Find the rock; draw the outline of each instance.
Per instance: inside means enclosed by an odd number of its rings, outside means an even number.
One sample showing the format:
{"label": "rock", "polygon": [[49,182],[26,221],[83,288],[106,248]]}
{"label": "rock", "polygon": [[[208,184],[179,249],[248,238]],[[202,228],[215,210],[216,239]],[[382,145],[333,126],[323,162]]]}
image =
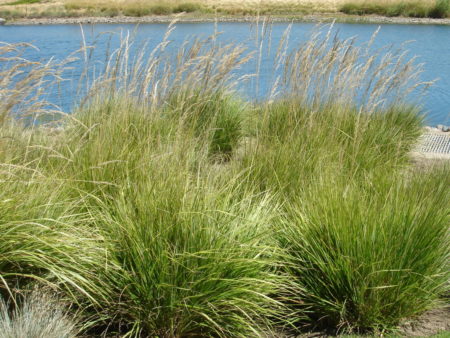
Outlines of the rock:
{"label": "rock", "polygon": [[5,24],[6,22],[6,20],[2,18],[0,18],[0,26]]}
{"label": "rock", "polygon": [[423,128],[423,130],[425,133],[438,134],[442,132],[441,129],[440,129],[436,127],[427,126]]}
{"label": "rock", "polygon": [[450,132],[450,126],[441,125],[437,125],[436,128],[443,132]]}

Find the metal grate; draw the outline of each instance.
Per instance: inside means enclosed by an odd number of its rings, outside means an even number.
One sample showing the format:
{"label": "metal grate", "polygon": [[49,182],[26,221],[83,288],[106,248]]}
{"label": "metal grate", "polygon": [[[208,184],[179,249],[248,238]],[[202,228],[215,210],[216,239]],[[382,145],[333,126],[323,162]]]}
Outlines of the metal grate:
{"label": "metal grate", "polygon": [[450,135],[438,134],[424,134],[421,138],[417,151],[423,153],[446,154],[450,154]]}

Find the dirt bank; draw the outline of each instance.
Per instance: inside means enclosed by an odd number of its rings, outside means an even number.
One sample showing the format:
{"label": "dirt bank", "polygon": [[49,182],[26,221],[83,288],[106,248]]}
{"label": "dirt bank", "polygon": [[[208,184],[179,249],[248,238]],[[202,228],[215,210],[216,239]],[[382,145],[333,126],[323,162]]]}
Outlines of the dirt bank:
{"label": "dirt bank", "polygon": [[[108,17],[83,17],[61,18],[46,18],[24,19],[19,19],[7,22],[6,25],[38,25],[61,24],[95,24],[100,23],[104,24],[135,23],[167,23],[176,19],[180,22],[192,23],[195,22],[213,22],[217,20],[219,22],[252,22],[258,19],[263,20],[267,17],[245,16],[231,16],[193,15],[187,14],[185,15],[173,15],[133,17],[126,16]],[[338,22],[355,23],[388,24],[421,24],[444,25],[450,25],[450,19],[413,18],[399,17],[365,16],[359,16],[343,15],[334,13],[332,14],[316,14],[292,16],[272,16],[270,17],[273,22],[311,22],[315,23],[324,22],[329,22],[335,20]]]}

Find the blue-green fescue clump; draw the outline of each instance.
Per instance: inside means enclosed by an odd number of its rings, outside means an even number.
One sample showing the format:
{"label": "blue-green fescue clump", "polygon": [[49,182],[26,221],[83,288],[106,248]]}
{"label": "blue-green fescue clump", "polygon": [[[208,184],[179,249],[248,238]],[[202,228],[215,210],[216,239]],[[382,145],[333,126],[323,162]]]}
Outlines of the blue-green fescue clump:
{"label": "blue-green fescue clump", "polygon": [[16,299],[15,303],[7,303],[2,299],[0,302],[0,335],[4,338],[16,338],[20,337],[35,338],[72,338],[76,337],[79,331],[77,327],[77,322],[67,311],[57,298],[46,293],[42,290],[36,290],[33,292],[23,297]]}

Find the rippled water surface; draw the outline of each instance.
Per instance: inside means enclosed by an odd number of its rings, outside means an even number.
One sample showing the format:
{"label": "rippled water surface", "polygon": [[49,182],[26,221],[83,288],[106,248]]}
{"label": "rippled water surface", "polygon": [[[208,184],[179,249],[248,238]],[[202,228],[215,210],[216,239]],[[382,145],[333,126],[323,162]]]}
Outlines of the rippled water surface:
{"label": "rippled water surface", "polygon": [[[374,44],[374,48],[390,45],[397,47],[408,41],[406,47],[409,51],[409,56],[417,56],[417,62],[425,64],[423,73],[421,77],[423,81],[438,80],[421,101],[429,124],[450,124],[450,26],[430,25],[382,25]],[[36,46],[38,50],[29,50],[25,56],[34,60],[44,61],[54,57],[60,61],[82,46],[82,38],[80,25],[43,25],[39,26],[0,26],[0,41],[9,43],[28,42]],[[167,29],[167,24],[142,24],[138,26],[121,24],[99,25],[87,25],[83,27],[87,44],[95,43],[96,47],[94,58],[100,62],[104,60],[107,48],[113,48],[118,39],[112,41],[112,46],[108,43],[109,39],[104,35],[98,36],[103,32],[124,32],[136,30],[135,47],[148,40],[149,48],[156,46],[161,40]],[[219,41],[226,42],[244,43],[252,50],[257,50],[254,37],[256,29],[250,23],[219,23],[216,29],[220,32]],[[215,27],[214,23],[203,23],[189,24],[179,23],[171,36],[171,46],[174,50],[186,40],[198,36],[206,37],[214,33]],[[366,42],[379,26],[371,24],[336,24],[334,28],[342,38],[357,37],[358,42]],[[76,100],[75,94],[78,81],[74,80],[55,88],[50,95],[50,101],[62,107],[64,111],[69,111]],[[308,39],[315,25],[306,23],[295,23],[292,28],[289,45],[293,48]],[[265,56],[261,65],[259,81],[260,93],[264,93],[265,87],[272,79],[274,51]],[[272,50],[276,50],[279,41],[289,24],[273,24],[271,36]],[[81,63],[73,63],[73,69],[65,74],[65,78],[77,79],[81,72]],[[242,74],[255,72],[256,61],[246,64],[246,68],[239,70]],[[251,89],[244,89],[250,94]]]}

